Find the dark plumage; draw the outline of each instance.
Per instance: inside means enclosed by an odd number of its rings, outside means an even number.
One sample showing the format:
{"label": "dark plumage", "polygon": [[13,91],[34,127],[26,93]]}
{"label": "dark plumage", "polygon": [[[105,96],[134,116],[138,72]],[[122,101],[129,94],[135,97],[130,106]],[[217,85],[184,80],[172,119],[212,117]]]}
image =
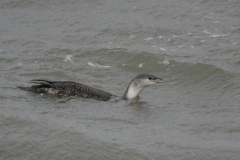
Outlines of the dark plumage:
{"label": "dark plumage", "polygon": [[39,79],[38,79],[31,80],[31,83],[39,84],[38,85],[34,85],[30,87],[23,87],[19,86],[18,88],[19,88],[26,91],[31,91],[39,93],[49,93],[62,95],[71,96],[79,96],[85,98],[92,98],[105,101],[109,100],[111,96],[116,96],[114,95],[109,93],[101,90],[100,89],[96,89],[86,85],[80,83],[69,81],[50,81]]}

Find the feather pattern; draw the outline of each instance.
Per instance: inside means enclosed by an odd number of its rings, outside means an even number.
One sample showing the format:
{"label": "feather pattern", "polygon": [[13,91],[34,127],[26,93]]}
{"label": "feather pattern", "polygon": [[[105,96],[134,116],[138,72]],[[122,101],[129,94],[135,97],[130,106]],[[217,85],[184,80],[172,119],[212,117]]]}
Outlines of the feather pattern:
{"label": "feather pattern", "polygon": [[112,94],[101,90],[100,89],[96,89],[86,85],[80,83],[69,81],[51,81],[40,79],[34,79],[29,82],[37,84],[30,87],[17,87],[23,90],[36,92],[39,93],[48,93],[64,95],[69,96],[79,96],[85,98],[92,98],[101,100],[105,101],[109,100],[111,96],[116,96]]}

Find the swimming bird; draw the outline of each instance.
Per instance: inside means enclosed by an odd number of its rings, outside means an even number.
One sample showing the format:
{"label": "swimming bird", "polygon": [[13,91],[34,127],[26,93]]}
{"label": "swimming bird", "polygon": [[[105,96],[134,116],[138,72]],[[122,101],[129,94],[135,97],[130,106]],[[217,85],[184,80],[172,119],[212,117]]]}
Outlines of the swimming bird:
{"label": "swimming bird", "polygon": [[[99,89],[94,88],[83,84],[71,81],[50,81],[42,79],[34,79],[29,82],[37,84],[29,87],[25,87],[21,86],[17,87],[19,88],[26,91],[32,91],[38,93],[46,93],[62,95],[71,96],[79,96],[85,98],[91,98],[104,101],[107,101],[117,96]],[[153,84],[158,83],[167,82],[167,81],[150,74],[141,74],[132,79],[132,80],[129,84],[122,98],[127,100],[130,99],[137,97],[142,90],[147,87]]]}

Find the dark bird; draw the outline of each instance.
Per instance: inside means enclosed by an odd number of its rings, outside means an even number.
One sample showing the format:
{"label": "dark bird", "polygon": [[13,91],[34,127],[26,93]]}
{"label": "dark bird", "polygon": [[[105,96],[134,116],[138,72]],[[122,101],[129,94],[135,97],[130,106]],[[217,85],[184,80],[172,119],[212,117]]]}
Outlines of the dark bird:
{"label": "dark bird", "polygon": [[[79,96],[85,98],[91,98],[99,100],[106,101],[107,101],[119,96],[115,95],[104,91],[99,89],[93,88],[89,86],[80,83],[69,81],[51,81],[40,79],[34,79],[29,82],[37,84],[29,87],[26,87],[21,86],[17,87],[19,88],[26,91],[30,91],[38,93],[46,93],[63,95],[70,96]],[[140,74],[133,79],[128,86],[122,98],[125,99],[131,99],[137,97],[142,90],[147,87],[153,84],[158,83],[167,82],[167,81],[157,77],[153,75],[145,74]]]}

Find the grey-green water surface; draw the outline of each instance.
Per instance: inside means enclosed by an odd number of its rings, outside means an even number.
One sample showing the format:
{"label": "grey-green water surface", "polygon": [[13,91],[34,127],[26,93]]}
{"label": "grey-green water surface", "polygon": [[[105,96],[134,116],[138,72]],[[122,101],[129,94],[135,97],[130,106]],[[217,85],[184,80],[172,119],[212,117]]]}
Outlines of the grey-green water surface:
{"label": "grey-green water surface", "polygon": [[[0,2],[0,135],[0,159],[111,159],[229,159],[239,159],[240,155],[240,52],[240,4],[239,0],[223,1],[190,1],[186,0],[178,1],[166,0],[156,1],[152,0],[126,1],[96,0],[84,1],[6,0]],[[131,79],[139,73],[149,73],[165,79],[175,79],[171,83],[157,84],[145,89],[137,100],[110,102],[103,102],[91,99],[86,99],[71,97],[61,97],[31,93],[15,89],[19,85],[29,85],[28,80],[39,78],[51,80],[68,80],[80,82],[122,96]]]}

